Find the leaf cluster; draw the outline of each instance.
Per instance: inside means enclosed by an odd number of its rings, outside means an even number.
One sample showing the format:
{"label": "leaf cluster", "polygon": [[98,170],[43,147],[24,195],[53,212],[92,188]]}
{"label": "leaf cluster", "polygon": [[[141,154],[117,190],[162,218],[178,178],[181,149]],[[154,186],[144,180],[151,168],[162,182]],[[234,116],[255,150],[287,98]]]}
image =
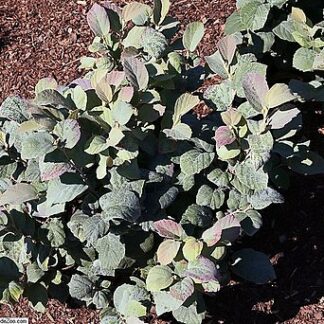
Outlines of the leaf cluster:
{"label": "leaf cluster", "polygon": [[[321,92],[322,82],[317,76],[309,83],[294,80],[278,82],[269,77],[266,55],[274,52],[275,42],[287,41],[283,35],[283,25],[309,32],[306,43],[298,33],[288,32],[304,51],[316,51],[313,64],[307,71],[318,70],[321,58],[321,22],[313,26],[300,9],[295,8],[272,30],[272,14],[280,10],[282,18],[289,9],[289,0],[241,0],[237,2],[238,10],[227,21],[225,31],[228,35],[219,41],[215,53],[205,59],[205,67],[201,63],[198,48],[204,34],[204,25],[200,22],[189,23],[181,37],[176,36],[180,22],[168,15],[170,0],[154,0],[154,7],[134,1],[121,8],[111,3],[94,4],[87,16],[88,23],[95,36],[89,48],[90,56],[81,58],[81,68],[85,70],[84,76],[65,86],[58,85],[53,78],[44,78],[37,83],[33,101],[9,96],[0,107],[0,245],[1,299],[6,302],[17,301],[23,294],[38,311],[44,311],[48,297],[64,299],[72,298],[101,309],[101,323],[145,323],[154,305],[158,316],[170,312],[179,323],[201,323],[206,314],[203,294],[214,294],[230,281],[231,272],[246,280],[261,284],[275,279],[275,274],[267,255],[251,249],[238,249],[234,242],[241,236],[255,234],[262,225],[261,210],[273,204],[283,203],[282,189],[288,186],[288,170],[309,174],[324,173],[323,159],[309,148],[309,142],[298,135],[302,125],[302,114],[298,105],[315,98],[324,98]],[[209,105],[213,112],[201,120],[191,112],[201,104]],[[202,94],[201,86],[206,79],[216,74],[222,78],[222,82],[211,86]],[[314,98],[304,89],[313,88]]]}

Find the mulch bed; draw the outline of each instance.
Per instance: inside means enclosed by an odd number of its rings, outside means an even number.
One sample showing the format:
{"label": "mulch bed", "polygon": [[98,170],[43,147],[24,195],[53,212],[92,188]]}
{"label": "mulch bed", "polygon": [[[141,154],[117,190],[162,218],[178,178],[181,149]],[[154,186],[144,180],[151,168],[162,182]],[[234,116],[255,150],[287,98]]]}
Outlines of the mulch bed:
{"label": "mulch bed", "polygon": [[[324,228],[323,207],[324,177],[304,177],[294,175],[289,191],[285,194],[287,202],[282,205],[272,207],[266,210],[264,227],[252,238],[245,239],[242,243],[271,255],[279,279],[271,285],[259,286],[248,284],[236,284],[226,287],[214,298],[206,300],[212,315],[205,323],[324,323],[324,301],[323,297],[324,277],[324,248],[321,236]],[[66,83],[80,76],[83,72],[78,70],[79,58],[87,53],[87,47],[93,37],[86,24],[85,14],[93,1],[59,0],[0,0],[0,103],[8,95],[17,94],[31,99],[36,81],[44,77],[53,76],[61,83]],[[203,55],[211,54],[222,32],[225,19],[235,8],[235,0],[175,0],[172,4],[171,13],[179,18],[182,24],[197,20],[204,21],[207,30],[203,44],[200,50]],[[99,322],[97,312],[84,308],[73,308],[54,300],[50,300],[46,314],[37,314],[24,299],[13,307],[0,306],[0,317],[9,316],[29,317],[31,323],[53,323],[94,324]],[[320,137],[317,131],[320,122],[316,116],[310,115],[306,125],[310,130],[310,134],[316,141],[316,147],[324,149],[324,136]],[[115,3],[123,4],[130,1],[115,0]]]}

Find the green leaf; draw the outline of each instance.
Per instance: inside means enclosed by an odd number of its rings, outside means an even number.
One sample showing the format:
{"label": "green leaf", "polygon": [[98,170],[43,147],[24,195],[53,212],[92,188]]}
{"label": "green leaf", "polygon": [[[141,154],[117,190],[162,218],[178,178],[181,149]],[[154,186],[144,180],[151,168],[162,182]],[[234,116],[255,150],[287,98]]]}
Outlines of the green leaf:
{"label": "green leaf", "polygon": [[193,22],[189,24],[188,24],[185,30],[183,37],[183,44],[186,49],[191,52],[195,51],[195,50],[203,37],[205,32],[204,25],[202,22]]}
{"label": "green leaf", "polygon": [[153,19],[155,24],[157,25],[161,24],[164,20],[169,11],[171,3],[170,4],[170,0],[154,0],[153,15]]}
{"label": "green leaf", "polygon": [[159,263],[163,265],[167,265],[171,263],[173,261],[177,254],[181,245],[181,243],[180,242],[168,239],[168,240],[163,241],[159,246],[156,253],[157,253],[157,259]]}
{"label": "green leaf", "polygon": [[268,85],[264,76],[256,73],[249,73],[244,77],[243,82],[243,87],[246,98],[257,111],[262,111],[263,107],[265,106],[265,98],[269,90]]}
{"label": "green leaf", "polygon": [[106,307],[109,303],[108,298],[105,292],[101,291],[96,291],[94,294],[92,302],[96,307],[97,309],[101,309]]}
{"label": "green leaf", "polygon": [[236,211],[237,209],[241,209],[243,210],[248,207],[248,202],[246,194],[243,194],[236,190],[231,190],[229,193],[229,198],[228,196],[227,204],[228,208],[232,211]]}
{"label": "green leaf", "polygon": [[251,150],[253,160],[254,159],[260,158],[263,162],[267,161],[270,157],[270,153],[273,147],[274,143],[274,141],[270,131],[260,135],[249,135],[247,139]]}
{"label": "green leaf", "polygon": [[271,115],[269,122],[274,138],[282,140],[294,136],[302,127],[302,115],[299,109],[295,107],[291,107],[290,105],[285,105],[275,111],[275,113]]}
{"label": "green leaf", "polygon": [[269,0],[269,3],[273,6],[275,6],[279,8],[279,9],[283,7],[282,6],[288,1],[286,0]]}
{"label": "green leaf", "polygon": [[116,123],[117,121],[119,125],[124,125],[128,123],[132,116],[134,112],[132,105],[126,102],[120,101],[118,101],[114,103],[111,109],[112,117]]}
{"label": "green leaf", "polygon": [[141,209],[139,200],[137,196],[133,191],[127,190],[114,190],[100,197],[99,202],[100,206],[103,211],[103,216],[109,219],[122,219],[132,223],[137,221],[141,214]]}
{"label": "green leaf", "polygon": [[35,262],[27,265],[26,273],[28,282],[35,283],[41,279],[43,277],[44,273],[44,272],[39,266],[36,262]]}
{"label": "green leaf", "polygon": [[202,251],[203,247],[203,243],[200,241],[199,241],[193,237],[188,237],[187,239],[186,237],[185,243],[182,249],[183,255],[187,261],[193,261],[197,259],[200,255]]}
{"label": "green leaf", "polygon": [[183,94],[177,99],[175,104],[173,116],[172,115],[173,125],[177,124],[181,121],[181,117],[187,113],[197,105],[198,105],[200,101],[198,96],[195,96],[188,93],[184,93],[186,94]]}
{"label": "green leaf", "polygon": [[108,15],[104,7],[101,6],[95,3],[92,7],[87,14],[87,21],[90,28],[94,33],[97,36],[102,37],[108,35],[108,34],[110,30],[110,23]]}
{"label": "green leaf", "polygon": [[41,227],[45,232],[45,234],[51,246],[55,247],[59,247],[63,245],[64,246],[66,234],[65,236],[64,226],[62,222],[59,218],[50,218],[47,223],[44,223]]}
{"label": "green leaf", "polygon": [[251,162],[247,161],[243,163],[236,166],[236,175],[241,182],[245,185],[251,189],[256,190],[263,190],[267,188],[268,182],[268,175],[261,169],[256,169]]}
{"label": "green leaf", "polygon": [[283,104],[291,101],[295,99],[296,97],[292,94],[290,89],[289,88],[286,84],[278,83],[271,87],[267,94],[266,95],[265,100],[265,104],[268,108],[272,108],[277,107]]}
{"label": "green leaf", "polygon": [[37,94],[36,99],[35,99],[37,104],[47,106],[45,105],[57,106],[61,106],[69,108],[71,108],[71,104],[68,101],[62,94],[57,91],[53,89],[46,89]]}
{"label": "green leaf", "polygon": [[251,196],[249,198],[250,202],[255,209],[263,209],[273,204],[283,203],[284,202],[283,198],[281,194],[275,190],[271,188],[266,188],[266,189],[262,191],[256,192]]}
{"label": "green leaf", "polygon": [[92,300],[92,294],[94,286],[94,285],[86,276],[77,274],[73,274],[71,278],[71,280],[68,285],[69,287],[69,292],[72,298],[76,298],[76,299],[88,302]]}
{"label": "green leaf", "polygon": [[266,255],[260,252],[256,251],[252,249],[243,249],[234,253],[233,258],[234,262],[232,265],[232,270],[235,274],[248,281],[253,282],[257,284],[264,284],[277,278],[276,277],[275,272],[269,259]]}
{"label": "green leaf", "polygon": [[165,36],[161,33],[152,28],[146,28],[143,34],[142,35],[142,42],[143,50],[147,53],[152,57],[156,59],[158,59],[162,57],[166,50],[168,45],[168,42]]}
{"label": "green leaf", "polygon": [[26,135],[22,142],[22,146],[21,155],[22,159],[26,160],[29,159],[42,157],[42,156],[55,150],[54,142],[54,138],[48,133],[42,132],[38,132],[40,133],[33,133]]}
{"label": "green leaf", "polygon": [[206,56],[205,59],[209,67],[212,71],[213,72],[218,75],[222,78],[224,79],[228,79],[229,77],[229,72],[228,67],[219,51],[216,51],[215,53],[209,56]]}
{"label": "green leaf", "polygon": [[263,222],[262,221],[262,217],[260,213],[255,210],[248,210],[244,212],[239,212],[235,214],[235,216],[241,223],[241,225],[243,229],[248,235],[253,236],[261,227]]}
{"label": "green leaf", "polygon": [[296,42],[294,35],[296,35],[296,32],[301,35],[304,35],[305,37],[309,37],[309,36],[307,32],[307,28],[305,31],[305,24],[302,24],[293,20],[289,20],[287,21],[283,21],[277,26],[273,29],[274,34],[280,38],[281,39],[290,42]]}
{"label": "green leaf", "polygon": [[27,110],[28,107],[26,101],[17,96],[10,96],[3,101],[0,107],[0,117],[3,118],[21,123],[29,118]]}
{"label": "green leaf", "polygon": [[209,207],[213,210],[217,210],[218,209],[224,204],[225,198],[225,194],[222,190],[218,190],[218,189],[214,190],[210,187],[208,185],[204,185],[199,188],[196,198],[196,203],[201,206],[204,206]]}
{"label": "green leaf", "polygon": [[17,283],[13,281],[9,283],[8,289],[10,296],[11,299],[16,302],[19,302],[21,296],[22,296],[24,289],[22,286]]}
{"label": "green leaf", "polygon": [[245,29],[245,27],[242,21],[240,13],[237,11],[236,11],[232,13],[226,20],[224,31],[226,35],[229,35],[234,34],[241,31]]}
{"label": "green leaf", "polygon": [[228,173],[223,171],[220,169],[214,169],[207,175],[207,179],[219,187],[227,187],[229,184],[229,175]]}
{"label": "green leaf", "polygon": [[147,5],[135,1],[128,4],[124,7],[122,12],[122,16],[125,22],[127,22],[131,20],[137,25],[144,25],[148,18],[152,13],[152,9]]}
{"label": "green leaf", "polygon": [[182,323],[199,324],[201,324],[203,320],[205,317],[205,312],[199,312],[196,305],[194,304],[193,304],[188,307],[189,306],[181,306],[172,312],[172,314],[175,318],[178,321]]}
{"label": "green leaf", "polygon": [[144,288],[133,285],[123,284],[116,289],[113,297],[114,305],[119,313],[125,316],[125,317],[129,317],[133,316],[138,317],[146,316],[147,310],[143,304],[149,300],[150,298],[149,294]]}
{"label": "green leaf", "polygon": [[38,193],[34,186],[30,184],[24,183],[18,183],[8,187],[6,191],[2,194],[0,194],[0,205],[4,205],[9,204],[19,205],[25,202],[36,199],[38,197]]}
{"label": "green leaf", "polygon": [[87,93],[83,90],[81,86],[77,85],[79,86],[77,86],[71,90],[71,97],[76,107],[77,108],[81,110],[86,110],[87,104]]}
{"label": "green leaf", "polygon": [[178,123],[180,124],[177,124],[173,127],[171,129],[167,129],[163,130],[163,131],[167,136],[176,140],[186,140],[190,139],[192,135],[192,131],[190,127],[186,124],[182,123]]}
{"label": "green leaf", "polygon": [[254,1],[247,4],[240,9],[240,14],[242,21],[243,24],[245,25],[246,29],[250,29],[254,31],[258,30],[264,27],[265,24],[270,10],[270,5],[268,4],[262,4],[261,5],[259,1]]}
{"label": "green leaf", "polygon": [[169,267],[161,265],[157,265],[150,269],[150,270],[146,279],[146,286],[149,291],[154,292],[159,291],[168,287],[172,284],[173,280],[173,273],[171,269]]}
{"label": "green leaf", "polygon": [[60,141],[65,148],[71,149],[77,144],[81,137],[81,132],[79,124],[76,120],[72,119],[67,119],[56,124],[55,129],[54,127],[53,133],[59,137]]}
{"label": "green leaf", "polygon": [[107,233],[109,229],[109,223],[105,222],[105,221],[101,215],[95,215],[90,217],[80,212],[76,212],[71,218],[68,224],[69,228],[74,235],[76,237],[82,242],[87,241],[89,244],[94,245],[98,239]]}
{"label": "green leaf", "polygon": [[106,150],[109,146],[109,145],[106,140],[103,136],[93,136],[88,143],[87,148],[86,146],[85,152],[89,154],[94,155],[98,154]]}
{"label": "green leaf", "polygon": [[128,79],[132,86],[139,90],[143,90],[147,88],[149,80],[149,75],[147,70],[143,62],[138,59],[134,57],[128,57],[124,59],[124,63],[123,63],[127,79]]}
{"label": "green leaf", "polygon": [[95,246],[99,256],[99,260],[101,265],[104,269],[111,270],[117,269],[125,256],[125,245],[120,241],[120,237],[109,232],[107,235],[99,239],[98,240]]}
{"label": "green leaf", "polygon": [[223,259],[223,258],[225,255],[226,251],[226,247],[224,246],[216,246],[211,254],[211,257],[218,261],[219,260]]}
{"label": "green leaf", "polygon": [[212,215],[211,211],[209,208],[200,206],[195,204],[190,204],[187,208],[182,217],[181,223],[186,224],[186,223],[190,223],[196,226],[201,227],[205,227],[211,224]]}
{"label": "green leaf", "polygon": [[85,185],[81,178],[76,174],[71,173],[67,173],[58,178],[49,181],[48,185],[47,196],[46,195],[48,204],[60,204],[74,200],[78,196],[83,193],[87,189],[87,185]]}
{"label": "green leaf", "polygon": [[143,37],[142,37],[146,29],[146,27],[142,26],[135,26],[131,29],[130,29],[126,37],[123,39],[123,43],[122,43],[125,48],[129,47],[133,47],[137,49],[139,49],[143,47]]}
{"label": "green leaf", "polygon": [[181,306],[183,302],[180,300],[172,296],[169,292],[163,291],[156,291],[158,292],[153,292],[153,296],[154,302],[156,305],[156,312],[158,316],[159,316],[177,309]]}
{"label": "green leaf", "polygon": [[295,53],[293,57],[293,67],[304,72],[312,71],[313,69],[314,62],[316,57],[316,51],[312,49],[303,48],[299,48]]}
{"label": "green leaf", "polygon": [[210,166],[213,160],[214,160],[215,154],[213,153],[201,152],[197,150],[194,149],[187,152],[183,154],[180,158],[180,163],[181,171],[185,173],[187,175],[191,175],[200,173],[200,172]]}
{"label": "green leaf", "polygon": [[216,107],[216,111],[225,111],[231,106],[235,96],[235,91],[232,86],[231,82],[228,82],[226,79],[225,81],[219,84],[215,85],[213,85],[207,88],[204,94],[204,98],[211,101],[215,106]]}
{"label": "green leaf", "polygon": [[44,90],[49,89],[57,89],[58,85],[56,80],[53,78],[49,77],[47,78],[43,78],[38,81],[35,87],[35,93],[36,95]]}

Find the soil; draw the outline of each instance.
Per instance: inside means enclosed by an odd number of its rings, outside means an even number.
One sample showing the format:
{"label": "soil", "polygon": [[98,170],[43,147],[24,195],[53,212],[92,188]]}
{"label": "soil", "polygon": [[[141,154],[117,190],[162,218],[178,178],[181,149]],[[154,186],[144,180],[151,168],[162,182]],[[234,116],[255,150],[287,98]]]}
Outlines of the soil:
{"label": "soil", "polygon": [[[323,199],[324,176],[308,177],[292,175],[290,189],[285,193],[286,203],[269,208],[265,211],[263,228],[252,238],[243,239],[241,244],[263,251],[271,257],[277,273],[277,280],[269,285],[258,286],[250,284],[239,284],[234,281],[232,285],[224,288],[214,297],[206,298],[210,314],[206,323],[324,323],[324,300],[323,296],[324,278],[324,248],[322,236],[324,225],[324,203]],[[53,76],[61,83],[66,83],[80,76],[82,72],[77,69],[79,64],[78,59],[87,53],[87,47],[93,37],[86,24],[85,14],[93,1],[61,0],[0,0],[0,102],[10,94],[17,94],[30,98],[37,80],[44,77]],[[172,2],[171,13],[179,18],[183,25],[191,21],[200,20],[204,22],[207,29],[203,45],[199,50],[204,55],[211,54],[215,49],[215,45],[221,35],[226,17],[235,9],[235,0],[179,0]],[[29,317],[31,323],[56,323],[93,324],[99,322],[97,312],[86,308],[72,308],[55,300],[50,300],[45,314],[38,314],[29,306],[27,300],[23,299],[12,307],[4,305],[0,307],[0,317],[13,316]],[[323,153],[324,147],[324,136],[319,134],[318,129],[324,125],[323,115],[315,115],[314,108],[306,116],[306,125],[314,146]],[[116,0],[115,3],[123,4],[130,1]],[[159,324],[166,323],[158,320]]]}

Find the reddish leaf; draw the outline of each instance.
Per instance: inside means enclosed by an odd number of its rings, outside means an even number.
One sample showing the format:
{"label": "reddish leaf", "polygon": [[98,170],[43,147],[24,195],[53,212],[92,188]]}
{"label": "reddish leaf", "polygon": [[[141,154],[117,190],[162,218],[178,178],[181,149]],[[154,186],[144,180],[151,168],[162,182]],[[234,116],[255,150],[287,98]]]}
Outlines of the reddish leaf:
{"label": "reddish leaf", "polygon": [[168,238],[171,239],[178,239],[186,235],[181,225],[171,220],[161,220],[156,222],[153,225],[154,230],[162,237]]}
{"label": "reddish leaf", "polygon": [[206,242],[207,246],[213,246],[222,239],[229,241],[234,241],[238,236],[240,232],[241,228],[240,223],[233,214],[229,214],[219,220],[210,228],[205,231],[202,235],[202,239]]}
{"label": "reddish leaf", "polygon": [[188,268],[185,272],[185,275],[193,279],[195,283],[199,283],[208,282],[213,280],[217,280],[219,276],[219,274],[214,263],[210,260],[208,258],[200,256],[197,260],[192,261],[188,263]]}
{"label": "reddish leaf", "polygon": [[229,127],[227,126],[221,126],[216,130],[215,134],[215,138],[216,144],[218,148],[222,146],[230,144],[234,142],[235,141],[235,137],[233,133]]}

